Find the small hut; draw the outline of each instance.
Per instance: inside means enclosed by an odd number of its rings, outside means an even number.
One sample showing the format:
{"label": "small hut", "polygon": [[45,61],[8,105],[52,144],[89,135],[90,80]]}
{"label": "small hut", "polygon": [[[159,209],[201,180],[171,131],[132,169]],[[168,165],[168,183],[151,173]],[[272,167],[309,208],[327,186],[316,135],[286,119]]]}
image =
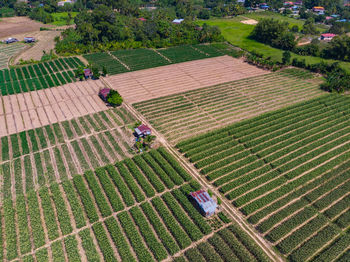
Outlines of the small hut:
{"label": "small hut", "polygon": [[195,202],[200,211],[205,217],[209,217],[212,216],[215,212],[218,206],[217,204],[210,196],[207,191],[202,190],[198,190],[200,191],[192,192],[191,191],[190,195]]}

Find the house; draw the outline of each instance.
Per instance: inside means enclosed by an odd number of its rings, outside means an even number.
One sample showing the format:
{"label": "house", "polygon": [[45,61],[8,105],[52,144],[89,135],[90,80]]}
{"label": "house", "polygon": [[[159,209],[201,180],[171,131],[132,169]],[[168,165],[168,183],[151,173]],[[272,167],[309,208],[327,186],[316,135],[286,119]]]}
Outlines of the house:
{"label": "house", "polygon": [[283,5],[286,6],[290,6],[294,5],[294,2],[287,1],[286,3],[285,1]]}
{"label": "house", "polygon": [[137,19],[143,22],[147,21],[147,19],[146,19],[142,17]]}
{"label": "house", "polygon": [[146,125],[142,124],[136,128],[135,129],[135,134],[139,137],[144,137],[150,135],[151,135],[151,129]]}
{"label": "house", "polygon": [[174,19],[172,22],[172,23],[177,24],[181,24],[184,20],[185,19]]}
{"label": "house", "polygon": [[99,95],[100,98],[105,102],[107,102],[107,98],[111,90],[112,89],[106,88],[104,88],[100,90],[98,95]]}
{"label": "house", "polygon": [[208,217],[212,216],[215,212],[218,206],[216,202],[211,198],[207,192],[203,190],[198,190],[200,191],[192,192],[191,191],[190,195],[195,202],[195,203],[198,207],[203,215],[206,217]]}
{"label": "house", "polygon": [[93,76],[93,74],[91,70],[89,69],[84,69],[84,75],[85,79],[92,78]]}
{"label": "house", "polygon": [[325,8],[320,6],[315,6],[314,8],[313,6],[313,10],[312,8],[313,12],[314,12],[320,15],[323,15],[325,12]]}
{"label": "house", "polygon": [[62,7],[63,6],[66,4],[74,4],[75,2],[75,0],[62,0],[64,1],[59,1],[57,4],[57,5]]}
{"label": "house", "polygon": [[322,34],[320,38],[320,40],[327,41],[331,41],[336,35],[337,34],[328,33],[324,33],[326,34]]}
{"label": "house", "polygon": [[27,43],[32,43],[36,41],[34,37],[24,37],[24,42]]}
{"label": "house", "polygon": [[270,7],[266,4],[268,3],[263,3],[259,5],[260,10],[261,9],[265,9],[265,10],[269,8]]}

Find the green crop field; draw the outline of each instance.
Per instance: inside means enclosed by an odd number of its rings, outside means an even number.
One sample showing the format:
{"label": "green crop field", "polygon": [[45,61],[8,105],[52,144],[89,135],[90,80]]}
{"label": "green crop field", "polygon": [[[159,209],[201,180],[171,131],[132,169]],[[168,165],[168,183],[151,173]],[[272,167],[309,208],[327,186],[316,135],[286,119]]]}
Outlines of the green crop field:
{"label": "green crop field", "polygon": [[105,67],[110,75],[150,68],[171,64],[219,56],[225,55],[227,52],[224,48],[227,48],[226,44],[222,44],[221,46],[213,44],[214,45],[194,45],[180,46],[163,49],[154,50],[152,49],[141,49],[121,50],[108,53],[97,53],[84,55],[84,57],[92,64],[101,69]]}
{"label": "green crop field", "polygon": [[0,138],[0,166],[4,179],[1,191],[4,197],[8,197],[17,195],[51,183],[67,179],[78,173],[114,162],[131,156],[131,148],[133,140],[132,131],[125,128],[136,121],[136,118],[124,108],[123,108],[113,109],[77,118],[67,121],[56,123],[39,128],[25,131]]}
{"label": "green crop field", "polygon": [[2,96],[44,89],[76,81],[73,70],[83,64],[78,58],[74,57],[68,58],[61,58],[48,62],[8,69],[0,70],[0,88]]}
{"label": "green crop field", "polygon": [[[179,259],[193,256],[197,250],[188,250],[191,244],[198,244],[196,249],[205,251],[202,255],[218,257],[221,252],[228,258],[238,258],[245,257],[252,261],[270,261],[253,240],[224,216],[215,217],[209,220],[205,219],[187,198],[188,193],[199,189],[200,185],[180,166],[163,147],[150,152],[112,164],[86,171],[83,175],[76,175],[70,180],[65,180],[17,195],[15,199],[6,196],[0,209],[1,236],[0,259],[8,261],[18,260],[61,261],[65,253],[69,261],[160,261],[175,256]],[[207,243],[201,240],[206,236],[210,237]],[[222,247],[217,245],[223,243]]]}
{"label": "green crop field", "polygon": [[296,69],[289,69],[276,73],[272,73],[256,77],[244,79],[236,81],[160,98],[134,104],[132,105],[148,119],[153,126],[165,135],[170,142],[175,142],[191,136],[234,122],[260,114],[264,112],[305,100],[323,94],[319,87],[320,79],[308,74],[304,71]]}
{"label": "green crop field", "polygon": [[283,254],[291,261],[349,261],[350,229],[350,170],[350,124],[349,97],[338,95],[325,95],[318,98],[313,99],[258,116],[218,130],[178,143],[177,147],[195,166],[206,179],[213,185],[238,209],[245,215],[250,223]]}

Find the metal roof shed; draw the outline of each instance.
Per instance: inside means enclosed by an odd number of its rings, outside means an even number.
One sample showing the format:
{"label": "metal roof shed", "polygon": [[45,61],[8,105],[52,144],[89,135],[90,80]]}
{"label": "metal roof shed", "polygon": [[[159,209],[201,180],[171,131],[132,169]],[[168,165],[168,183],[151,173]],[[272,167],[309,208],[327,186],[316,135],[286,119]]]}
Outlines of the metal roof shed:
{"label": "metal roof shed", "polygon": [[218,206],[216,202],[211,198],[207,192],[203,190],[199,190],[199,191],[189,193],[191,194],[189,195],[193,198],[200,209],[204,216],[209,217],[214,214]]}

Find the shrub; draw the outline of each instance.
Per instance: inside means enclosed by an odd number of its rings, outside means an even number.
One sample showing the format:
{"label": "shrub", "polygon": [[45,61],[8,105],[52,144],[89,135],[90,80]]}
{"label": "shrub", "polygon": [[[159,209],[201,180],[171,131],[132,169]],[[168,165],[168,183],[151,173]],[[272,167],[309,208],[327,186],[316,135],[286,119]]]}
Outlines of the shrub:
{"label": "shrub", "polygon": [[123,99],[119,93],[115,90],[110,90],[110,92],[107,97],[107,101],[110,105],[114,107],[119,106],[122,104],[123,100]]}

